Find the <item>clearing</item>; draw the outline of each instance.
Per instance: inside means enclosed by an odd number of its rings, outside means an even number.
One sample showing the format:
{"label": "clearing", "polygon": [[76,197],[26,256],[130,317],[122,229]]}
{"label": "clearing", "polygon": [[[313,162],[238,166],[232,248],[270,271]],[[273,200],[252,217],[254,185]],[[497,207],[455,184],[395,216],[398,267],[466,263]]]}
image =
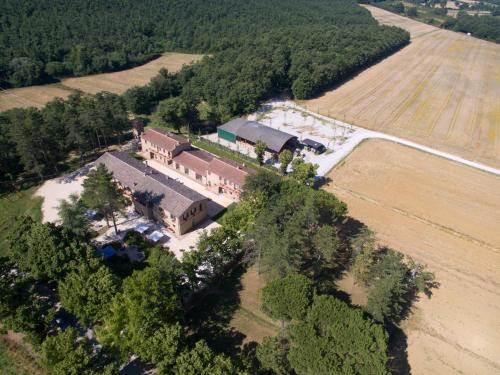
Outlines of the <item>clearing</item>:
{"label": "clearing", "polygon": [[500,359],[497,354],[500,343],[500,214],[500,178],[414,149],[383,140],[368,140],[363,143],[328,175],[333,180],[325,188],[347,203],[351,216],[363,222],[376,232],[381,241],[425,264],[435,273],[440,286],[430,300],[424,296],[416,303],[414,313],[402,325],[408,337],[408,357],[413,374],[500,374]]}
{"label": "clearing", "polygon": [[94,94],[98,92],[105,91],[120,94],[124,92],[129,88],[135,86],[139,86],[147,84],[151,78],[157,74],[161,68],[165,68],[171,72],[175,72],[181,69],[183,65],[190,64],[201,59],[204,55],[177,53],[164,53],[162,56],[143,65],[126,70],[116,72],[99,74],[82,77],[70,78],[63,79],[60,83],[12,89],[0,91],[0,111],[6,110],[17,107],[27,107],[31,106],[40,107],[44,106],[47,102],[57,97],[64,98],[68,97],[74,90],[80,90],[84,92]]}
{"label": "clearing", "polygon": [[466,35],[436,28],[371,6],[365,6],[379,22],[404,28],[411,33],[411,43],[405,48],[362,72],[347,82],[317,98],[300,103],[309,110],[359,126],[391,134],[436,148],[496,167],[500,166],[500,73],[500,45],[470,37]]}
{"label": "clearing", "polygon": [[236,330],[244,335],[243,343],[248,343],[254,341],[260,343],[265,336],[276,336],[278,329],[277,323],[272,320],[261,310],[260,291],[265,286],[265,281],[257,274],[257,266],[253,264],[243,275],[241,279],[241,290],[239,290],[239,297],[240,303],[238,308],[232,317],[230,324]]}

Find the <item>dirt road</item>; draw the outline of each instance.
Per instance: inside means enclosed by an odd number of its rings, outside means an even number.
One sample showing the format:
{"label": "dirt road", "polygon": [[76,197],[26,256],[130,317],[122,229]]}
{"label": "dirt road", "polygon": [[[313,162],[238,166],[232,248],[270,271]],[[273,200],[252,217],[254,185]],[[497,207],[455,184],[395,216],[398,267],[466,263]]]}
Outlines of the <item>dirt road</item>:
{"label": "dirt road", "polygon": [[441,285],[430,299],[424,297],[416,304],[413,315],[402,325],[408,337],[408,353],[412,374],[418,375],[437,374],[500,374],[500,211],[500,177],[482,172],[403,146],[380,140],[369,140],[360,146],[328,175],[333,181],[326,188],[348,204],[350,214],[376,231],[381,241],[425,264],[434,272]]}

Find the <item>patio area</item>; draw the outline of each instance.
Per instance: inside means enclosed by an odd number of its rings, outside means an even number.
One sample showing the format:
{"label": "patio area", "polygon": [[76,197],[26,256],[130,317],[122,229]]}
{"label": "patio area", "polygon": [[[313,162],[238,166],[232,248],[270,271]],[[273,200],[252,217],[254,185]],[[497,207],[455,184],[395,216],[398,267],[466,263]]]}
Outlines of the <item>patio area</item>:
{"label": "patio area", "polygon": [[[185,252],[189,251],[196,246],[199,237],[204,230],[210,231],[220,226],[218,223],[208,219],[203,222],[193,230],[183,235],[179,236],[168,230],[162,224],[149,220],[135,212],[132,207],[128,207],[124,215],[120,215],[117,219],[117,224],[118,234],[115,234],[114,227],[106,228],[106,224],[104,220],[99,221],[94,223],[93,229],[97,231],[104,232],[92,240],[96,246],[101,246],[108,243],[117,241],[122,242],[127,232],[131,231],[135,231],[142,234],[152,244],[159,244],[165,248],[167,248],[180,260]],[[131,260],[135,257],[141,257],[136,254],[127,254]]]}

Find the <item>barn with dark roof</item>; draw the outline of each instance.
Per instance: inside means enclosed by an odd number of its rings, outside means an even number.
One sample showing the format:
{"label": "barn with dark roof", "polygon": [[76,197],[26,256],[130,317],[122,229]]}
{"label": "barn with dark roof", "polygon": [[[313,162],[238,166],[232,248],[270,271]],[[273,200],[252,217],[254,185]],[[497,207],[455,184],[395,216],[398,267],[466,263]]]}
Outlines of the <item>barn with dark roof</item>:
{"label": "barn with dark roof", "polygon": [[292,135],[256,122],[247,120],[242,118],[238,118],[230,121],[218,128],[218,137],[223,140],[235,143],[247,150],[253,150],[255,144],[259,139],[266,144],[268,153],[275,156],[285,149],[289,149],[293,151],[297,146],[297,137]]}

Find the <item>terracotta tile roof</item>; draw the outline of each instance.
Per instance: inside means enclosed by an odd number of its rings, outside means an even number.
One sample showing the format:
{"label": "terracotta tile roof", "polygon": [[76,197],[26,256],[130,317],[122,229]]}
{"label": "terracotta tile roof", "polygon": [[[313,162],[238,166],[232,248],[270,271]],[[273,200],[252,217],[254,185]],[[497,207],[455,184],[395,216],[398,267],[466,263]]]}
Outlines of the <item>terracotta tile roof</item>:
{"label": "terracotta tile roof", "polygon": [[173,158],[174,163],[176,162],[194,171],[199,174],[204,175],[206,174],[209,167],[209,163],[215,158],[212,154],[202,150],[193,148],[193,149],[183,151],[180,154]]}
{"label": "terracotta tile roof", "polygon": [[96,164],[104,164],[109,171],[113,172],[113,176],[125,187],[130,188],[136,198],[141,201],[147,201],[163,208],[175,216],[180,217],[190,208],[193,203],[209,200],[206,197],[184,185],[153,169],[123,152],[107,152],[97,159]]}
{"label": "terracotta tile roof", "polygon": [[180,136],[162,129],[154,128],[147,128],[142,136],[146,140],[153,144],[165,149],[169,151],[173,151],[178,145],[183,144],[189,144],[188,140]]}
{"label": "terracotta tile roof", "polygon": [[222,177],[237,185],[242,186],[244,185],[246,176],[250,174],[256,174],[255,170],[249,168],[225,158],[215,158],[210,162],[209,169],[210,172]]}

